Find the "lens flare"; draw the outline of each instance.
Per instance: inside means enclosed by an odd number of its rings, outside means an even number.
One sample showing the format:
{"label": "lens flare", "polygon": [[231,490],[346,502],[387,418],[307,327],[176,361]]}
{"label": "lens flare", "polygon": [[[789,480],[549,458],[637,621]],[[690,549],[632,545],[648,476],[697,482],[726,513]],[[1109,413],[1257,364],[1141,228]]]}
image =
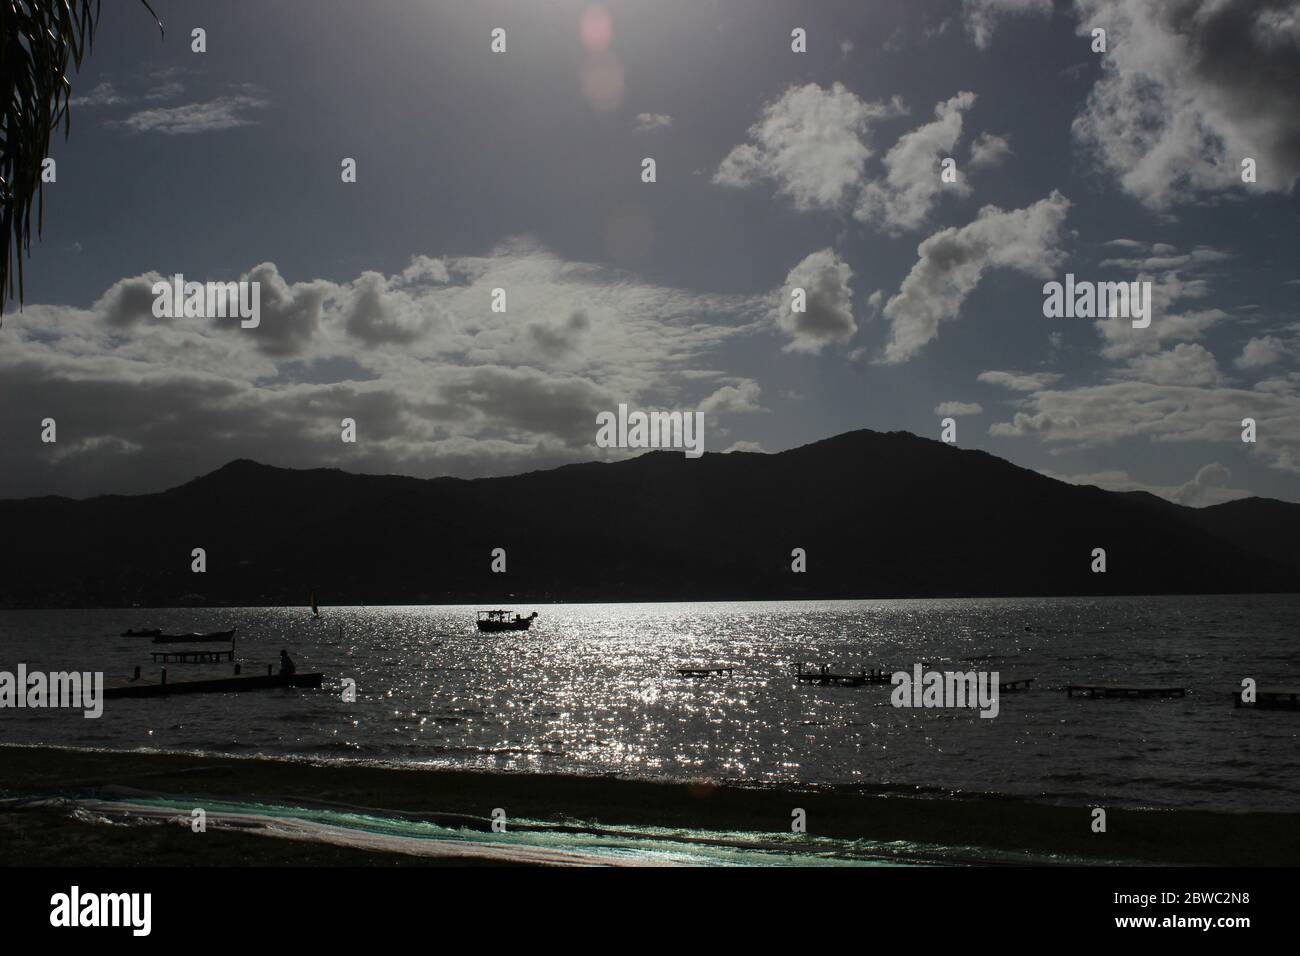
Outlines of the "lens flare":
{"label": "lens flare", "polygon": [[612,43],[612,20],[604,7],[598,4],[593,4],[585,8],[580,17],[579,29],[582,42],[586,50],[591,53],[604,53],[610,50]]}

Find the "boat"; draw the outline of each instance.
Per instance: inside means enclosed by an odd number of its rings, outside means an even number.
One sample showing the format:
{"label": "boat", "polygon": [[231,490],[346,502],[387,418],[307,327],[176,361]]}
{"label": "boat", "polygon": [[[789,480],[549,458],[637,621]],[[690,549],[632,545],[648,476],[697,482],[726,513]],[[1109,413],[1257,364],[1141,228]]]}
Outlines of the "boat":
{"label": "boat", "polygon": [[122,632],[121,636],[126,637],[160,637],[163,633],[161,628],[146,628],[142,629],[128,629]]}
{"label": "boat", "polygon": [[534,611],[529,617],[522,617],[517,614],[512,618],[508,617],[508,612],[503,610],[478,611],[476,624],[479,631],[491,633],[528,630],[532,622],[539,615]]}
{"label": "boat", "polygon": [[310,602],[313,619],[319,619],[321,615],[317,603],[315,592],[313,590],[310,595]]}
{"label": "boat", "polygon": [[192,643],[213,642],[234,641],[236,627],[232,629],[204,634],[195,633],[184,635],[160,635],[154,637],[152,643],[159,644]]}

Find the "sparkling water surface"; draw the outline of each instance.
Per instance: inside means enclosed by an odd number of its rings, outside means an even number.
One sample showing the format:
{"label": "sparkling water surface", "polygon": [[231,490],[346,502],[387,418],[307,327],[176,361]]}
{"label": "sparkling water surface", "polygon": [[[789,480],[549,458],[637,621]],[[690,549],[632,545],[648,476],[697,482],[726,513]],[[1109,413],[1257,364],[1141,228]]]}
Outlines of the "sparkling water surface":
{"label": "sparkling water surface", "polygon": [[[0,710],[0,742],[310,757],[513,771],[614,774],[667,779],[710,779],[774,785],[844,784],[934,792],[997,793],[1072,803],[1251,810],[1300,810],[1300,712],[1235,710],[1229,696],[1247,675],[1262,684],[1300,684],[1297,648],[1300,596],[1098,598],[679,603],[510,606],[512,612],[541,614],[529,632],[482,636],[474,629],[474,607],[324,607],[319,621],[300,608],[0,611],[0,669],[103,670],[109,682],[127,677],[138,663],[152,677],[150,639],[117,637],[127,627],[162,627],[167,632],[240,628],[236,651],[246,673],[259,673],[286,648],[301,670],[325,673],[323,691],[286,690],[109,701],[96,721],[72,711]],[[827,687],[799,685],[794,675],[797,662],[852,667],[971,669],[1038,678],[1028,692],[1002,694],[998,717],[982,720],[976,711],[898,709],[890,705],[890,686]],[[1188,697],[1168,700],[1067,700],[1064,684],[1091,681],[1187,686]],[[169,680],[229,674],[232,666],[172,665]],[[679,678],[678,666],[735,664],[732,676]],[[343,702],[342,679],[356,680],[357,701]]]}

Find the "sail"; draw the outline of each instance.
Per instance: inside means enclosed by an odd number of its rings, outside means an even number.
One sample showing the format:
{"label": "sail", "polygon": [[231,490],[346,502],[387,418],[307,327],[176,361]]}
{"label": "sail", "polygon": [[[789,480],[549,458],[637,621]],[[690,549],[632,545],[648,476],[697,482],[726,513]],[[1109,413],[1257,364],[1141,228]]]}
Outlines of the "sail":
{"label": "sail", "polygon": [[316,596],[313,589],[310,596],[310,603],[312,612],[314,616],[319,616],[319,610],[317,604]]}

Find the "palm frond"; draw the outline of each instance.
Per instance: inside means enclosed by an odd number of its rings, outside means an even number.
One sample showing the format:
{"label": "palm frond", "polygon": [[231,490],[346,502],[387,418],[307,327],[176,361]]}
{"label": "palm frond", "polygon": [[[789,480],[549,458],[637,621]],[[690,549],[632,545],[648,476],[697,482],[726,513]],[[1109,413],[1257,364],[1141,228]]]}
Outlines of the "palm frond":
{"label": "palm frond", "polygon": [[[65,137],[70,133],[71,72],[79,70],[93,43],[101,12],[101,0],[0,0],[0,318],[7,299],[16,296],[21,306],[24,294],[24,254],[30,257],[33,204],[36,212],[36,234],[39,239],[43,224],[42,164],[48,155],[51,134],[62,125]],[[140,0],[159,25],[163,28],[148,0]]]}

